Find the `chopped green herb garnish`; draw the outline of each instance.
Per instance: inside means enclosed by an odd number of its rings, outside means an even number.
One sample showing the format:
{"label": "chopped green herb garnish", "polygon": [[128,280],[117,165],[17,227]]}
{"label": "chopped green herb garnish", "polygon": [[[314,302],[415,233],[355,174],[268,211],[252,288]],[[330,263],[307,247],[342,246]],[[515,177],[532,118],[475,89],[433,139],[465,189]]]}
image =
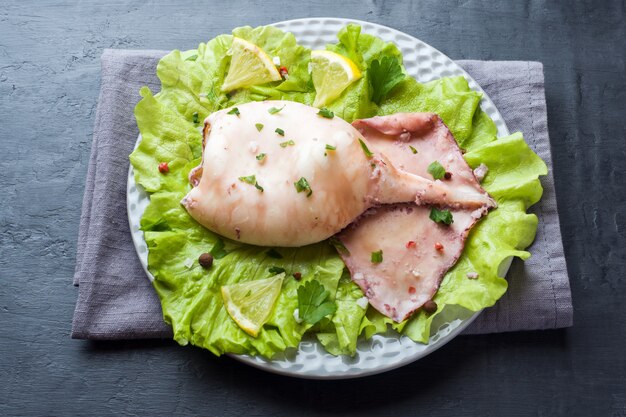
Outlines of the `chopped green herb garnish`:
{"label": "chopped green herb garnish", "polygon": [[227,253],[224,248],[225,246],[224,242],[222,239],[218,239],[214,246],[212,248],[209,252],[212,255],[214,259],[220,259],[226,256],[228,254]]}
{"label": "chopped green herb garnish", "polygon": [[434,179],[440,179],[444,177],[446,172],[445,168],[437,161],[433,161],[429,166],[428,165],[427,172],[431,174]]}
{"label": "chopped green herb garnish", "polygon": [[321,108],[317,114],[325,118],[329,118],[330,119],[334,118],[334,112],[326,108]]}
{"label": "chopped green herb garnish", "polygon": [[313,192],[306,178],[302,177],[298,180],[298,181],[294,183],[294,185],[298,193],[305,191],[307,192],[306,196],[309,197],[312,193]]}
{"label": "chopped green herb garnish", "polygon": [[447,225],[449,225],[454,222],[453,221],[453,217],[452,213],[448,210],[438,210],[437,208],[433,207],[430,212],[429,218],[435,222],[439,223],[443,223]]}
{"label": "chopped green herb garnish", "polygon": [[284,110],[285,104],[284,106],[280,108],[272,107],[268,110],[269,113],[273,115],[274,114],[279,113],[283,108]]}
{"label": "chopped green herb garnish", "polygon": [[418,152],[413,146],[409,145],[409,147],[413,154],[417,154]]}
{"label": "chopped green herb garnish", "polygon": [[365,143],[362,139],[359,139],[360,144],[364,153],[365,153],[366,157],[370,158],[374,155],[369,149]]}
{"label": "chopped green herb garnish", "polygon": [[334,237],[329,238],[329,243],[334,246],[337,251],[341,254],[348,256],[350,255],[350,252],[340,240]]}
{"label": "chopped green herb garnish", "polygon": [[384,57],[380,60],[373,60],[367,70],[368,78],[371,86],[372,94],[372,101],[379,105],[381,102],[393,88],[405,78],[398,58],[394,57]]}
{"label": "chopped green herb garnish", "polygon": [[280,253],[275,250],[276,249],[270,248],[266,253],[269,257],[277,259],[282,259],[283,257]]}
{"label": "chopped green herb garnish", "polygon": [[249,297],[251,295],[252,291],[250,290],[249,289],[245,295],[245,297]]}
{"label": "chopped green herb garnish", "polygon": [[266,154],[265,153],[261,153],[257,155],[256,158],[259,161],[263,161],[266,156]]}
{"label": "chopped green herb garnish", "polygon": [[329,299],[330,293],[325,287],[316,280],[306,282],[304,285],[299,286],[297,290],[299,317],[307,323],[312,325],[317,323],[326,316],[335,313],[337,308],[336,303]]}
{"label": "chopped green herb garnish", "polygon": [[238,108],[237,107],[233,107],[227,114],[231,115],[235,115],[239,116],[240,114],[240,112]]}
{"label": "chopped green herb garnish", "polygon": [[238,179],[243,182],[253,185],[256,183],[256,179],[255,175],[251,175],[249,176],[243,177],[239,177]]}
{"label": "chopped green herb garnish", "polygon": [[199,116],[198,112],[194,112],[192,116],[193,123],[196,124],[197,124],[199,120]]}
{"label": "chopped green herb garnish", "polygon": [[279,144],[282,148],[284,148],[288,146],[292,146],[296,144],[295,143],[293,140],[288,140],[290,141],[286,141]]}
{"label": "chopped green herb garnish", "polygon": [[264,190],[263,187],[260,186],[256,180],[256,179],[255,175],[252,175],[244,177],[239,177],[238,179],[243,182],[253,185],[261,192],[265,191]]}
{"label": "chopped green herb garnish", "polygon": [[374,263],[381,263],[383,260],[383,251],[381,250],[374,252],[371,253],[371,262]]}
{"label": "chopped green herb garnish", "polygon": [[271,266],[273,267],[268,268],[268,272],[274,275],[286,272],[286,271],[284,268],[275,266]]}
{"label": "chopped green herb garnish", "polygon": [[336,147],[331,145],[326,144],[325,147],[326,150],[330,150],[332,151],[336,150]]}
{"label": "chopped green herb garnish", "polygon": [[197,61],[195,60],[199,57],[197,56],[199,55],[195,54],[193,55],[192,55],[186,58],[185,61]]}
{"label": "chopped green herb garnish", "polygon": [[259,130],[259,132],[263,129],[264,125],[260,123],[256,123],[255,126],[258,132]]}
{"label": "chopped green herb garnish", "polygon": [[276,128],[275,131],[278,135],[284,136],[284,130],[280,128]]}

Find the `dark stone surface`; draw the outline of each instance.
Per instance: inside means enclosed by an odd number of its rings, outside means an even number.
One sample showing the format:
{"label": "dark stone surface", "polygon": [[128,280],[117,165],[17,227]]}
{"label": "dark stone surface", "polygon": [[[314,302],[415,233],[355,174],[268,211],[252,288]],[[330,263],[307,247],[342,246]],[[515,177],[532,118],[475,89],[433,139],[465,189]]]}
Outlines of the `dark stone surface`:
{"label": "dark stone surface", "polygon": [[[324,414],[525,416],[530,415],[626,416],[626,200],[625,196],[626,150],[625,5],[623,1],[512,1],[507,4],[482,1],[361,2],[357,0],[294,2],[276,1],[264,5],[238,0],[208,4],[190,2],[175,6],[143,1],[119,0],[101,6],[91,2],[4,2],[0,10],[0,235],[0,415],[182,415],[320,415]],[[544,65],[555,175],[565,248],[574,298],[575,326],[566,330],[461,337],[418,363],[382,375],[351,381],[304,381],[271,375],[193,348],[181,348],[170,342],[93,343],[69,339],[71,319],[77,290],[72,285],[78,223],[99,84],[99,57],[103,48],[185,49],[242,24],[256,25],[305,16],[351,17],[384,24],[419,37],[454,58],[543,61]]]}

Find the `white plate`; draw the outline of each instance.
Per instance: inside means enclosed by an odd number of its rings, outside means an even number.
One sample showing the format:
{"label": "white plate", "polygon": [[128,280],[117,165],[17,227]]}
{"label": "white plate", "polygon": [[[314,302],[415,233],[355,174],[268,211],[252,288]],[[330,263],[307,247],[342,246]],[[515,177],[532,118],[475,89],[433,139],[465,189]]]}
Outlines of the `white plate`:
{"label": "white plate", "polygon": [[[375,335],[369,341],[359,340],[356,355],[352,358],[344,356],[336,357],[326,352],[320,344],[313,339],[303,339],[297,351],[288,352],[271,360],[243,355],[231,355],[236,359],[266,371],[303,378],[322,379],[343,379],[376,374],[408,364],[431,353],[451,340],[470,324],[479,314],[460,309],[448,308],[438,316],[432,326],[438,331],[431,335],[428,345],[416,343],[405,337],[393,332],[383,335]],[[386,41],[395,43],[402,52],[406,71],[422,83],[443,77],[464,76],[472,89],[484,93],[480,106],[495,122],[499,136],[507,136],[509,132],[505,122],[493,103],[476,82],[459,66],[444,54],[427,44],[409,35],[387,27],[363,21],[335,18],[307,18],[274,23],[276,27],[294,34],[299,43],[312,49],[323,49],[327,43],[337,43],[336,33],[348,23],[356,23],[362,26],[362,32],[377,36]],[[147,269],[147,248],[143,234],[139,229],[140,219],[149,202],[148,196],[142,188],[135,183],[133,169],[131,165],[128,176],[127,206],[131,233],[140,260],[149,278],[154,279]],[[509,263],[504,263],[501,272],[506,273]]]}

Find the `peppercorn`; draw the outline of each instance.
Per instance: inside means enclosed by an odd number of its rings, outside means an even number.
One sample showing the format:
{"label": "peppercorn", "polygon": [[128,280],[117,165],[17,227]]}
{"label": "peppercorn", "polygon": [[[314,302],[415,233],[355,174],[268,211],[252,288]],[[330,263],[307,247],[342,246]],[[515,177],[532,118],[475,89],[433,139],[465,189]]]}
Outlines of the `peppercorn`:
{"label": "peppercorn", "polygon": [[201,266],[206,269],[210,268],[212,266],[213,262],[213,256],[209,253],[204,253],[199,256],[199,257],[198,261]]}
{"label": "peppercorn", "polygon": [[431,314],[437,311],[438,306],[437,305],[433,300],[428,300],[423,304],[422,308],[426,313]]}
{"label": "peppercorn", "polygon": [[444,177],[446,180],[450,180],[452,176],[452,173],[448,172],[445,172]]}
{"label": "peppercorn", "polygon": [[294,277],[296,281],[301,281],[299,280],[303,277],[302,276],[300,272],[294,272],[293,274],[293,278]]}
{"label": "peppercorn", "polygon": [[169,172],[169,167],[167,162],[162,162],[158,165],[158,169],[160,173],[165,174]]}

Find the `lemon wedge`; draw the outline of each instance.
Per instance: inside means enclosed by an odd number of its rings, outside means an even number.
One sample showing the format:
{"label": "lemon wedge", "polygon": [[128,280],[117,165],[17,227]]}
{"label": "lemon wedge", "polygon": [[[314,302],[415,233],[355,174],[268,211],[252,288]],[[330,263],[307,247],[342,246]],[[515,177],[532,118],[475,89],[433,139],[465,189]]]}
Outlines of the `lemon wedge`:
{"label": "lemon wedge", "polygon": [[222,286],[221,291],[224,305],[228,313],[241,329],[251,336],[256,337],[264,324],[267,322],[273,310],[274,305],[280,293],[281,287],[286,273],[282,273],[269,278]]}
{"label": "lemon wedge", "polygon": [[238,37],[233,37],[233,41],[231,49],[232,55],[230,67],[221,89],[224,93],[230,91],[240,88],[248,87],[274,81],[278,81],[282,79],[280,74],[270,56],[255,44]]}
{"label": "lemon wedge", "polygon": [[362,77],[360,70],[352,60],[334,52],[323,50],[315,50],[311,52],[311,73],[314,86],[317,92],[313,106],[318,108],[328,104],[341,95],[342,92],[352,83]]}

